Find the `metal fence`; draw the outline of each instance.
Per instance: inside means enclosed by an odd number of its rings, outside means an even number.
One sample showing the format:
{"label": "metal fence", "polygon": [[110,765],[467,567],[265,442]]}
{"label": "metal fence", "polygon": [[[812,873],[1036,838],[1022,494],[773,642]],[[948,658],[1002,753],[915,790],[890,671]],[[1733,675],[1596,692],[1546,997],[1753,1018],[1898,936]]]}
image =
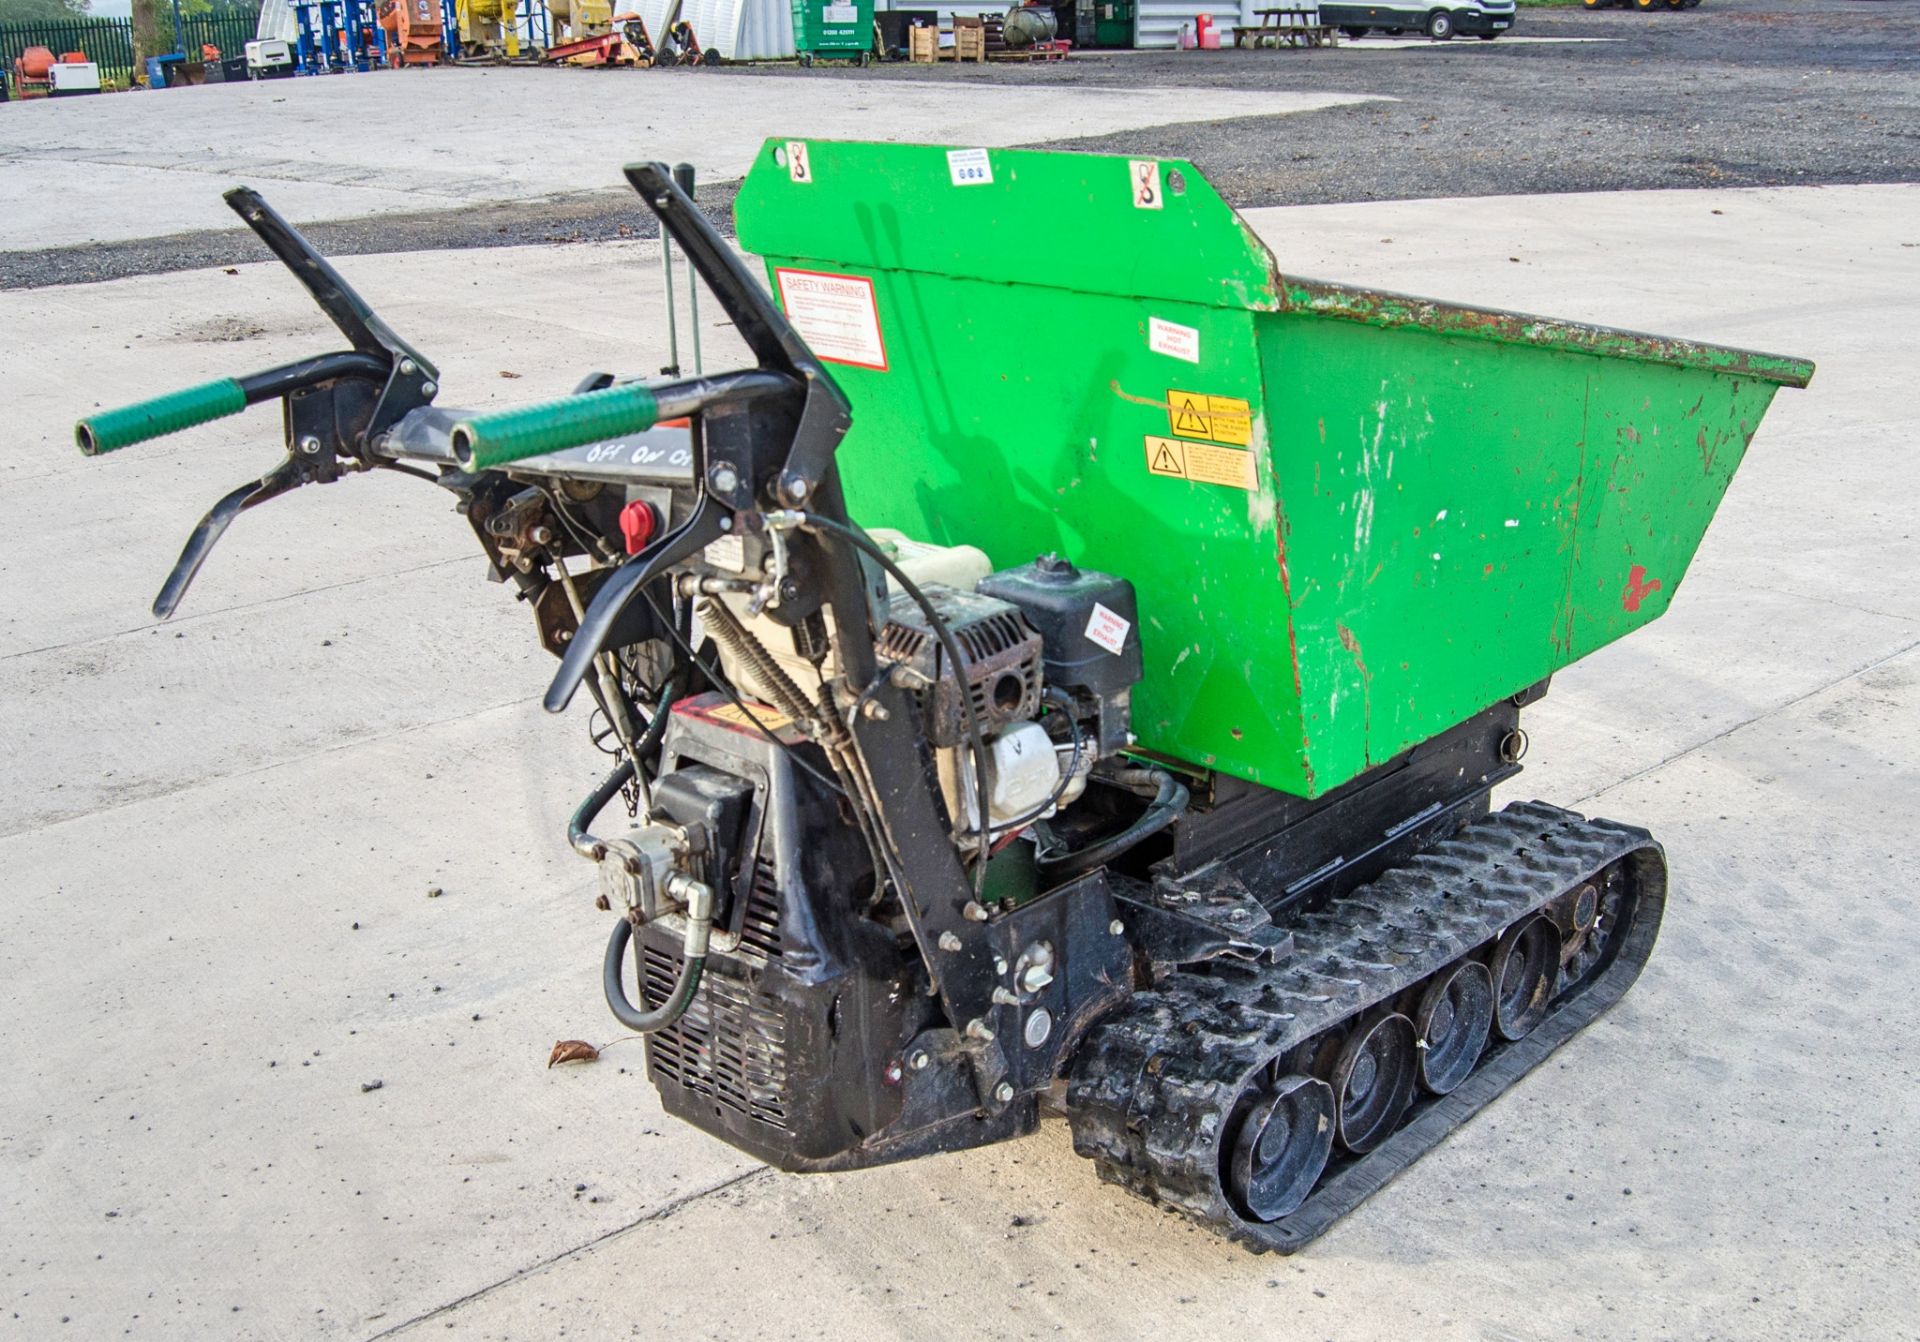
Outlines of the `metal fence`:
{"label": "metal fence", "polygon": [[72,20],[0,23],[0,70],[11,71],[13,62],[30,46],[47,47],[56,56],[78,50],[98,65],[103,80],[111,80],[125,86],[130,82],[135,66],[131,18],[89,18]]}
{"label": "metal fence", "polygon": [[202,45],[216,46],[225,58],[244,56],[245,43],[255,38],[259,16],[259,6],[246,9],[232,9],[206,15],[187,17],[183,22],[187,52],[190,59],[199,59]]}
{"label": "metal fence", "polygon": [[[135,70],[132,18],[101,18],[0,23],[0,72],[11,72],[12,64],[28,47],[43,46],[58,55],[79,50],[99,66],[103,80],[130,87]],[[255,37],[260,9],[256,6],[182,18],[187,57],[198,62],[203,46],[212,45],[227,59],[244,55],[245,43]],[[159,37],[169,52],[175,39],[169,10],[163,6]]]}

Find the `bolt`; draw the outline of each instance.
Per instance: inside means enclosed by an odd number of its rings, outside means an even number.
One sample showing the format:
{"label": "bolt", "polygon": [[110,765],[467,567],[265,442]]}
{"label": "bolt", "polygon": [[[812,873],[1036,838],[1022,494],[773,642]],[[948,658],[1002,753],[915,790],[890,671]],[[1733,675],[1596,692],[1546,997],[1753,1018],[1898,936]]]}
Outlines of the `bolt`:
{"label": "bolt", "polygon": [[941,933],[938,939],[938,945],[940,950],[951,953],[960,951],[963,947],[961,940],[951,931]]}
{"label": "bolt", "polygon": [[885,1070],[885,1080],[891,1084],[898,1084],[903,1078],[903,1069],[898,1061],[893,1061],[888,1064]]}
{"label": "bolt", "polygon": [[997,1005],[1018,1005],[1020,1000],[1017,994],[1003,986],[994,988],[990,1000]]}
{"label": "bolt", "polygon": [[552,533],[550,529],[544,526],[536,526],[529,533],[531,541],[539,545],[547,545],[552,539]]}
{"label": "bolt", "polygon": [[862,706],[862,716],[870,720],[885,721],[890,718],[890,714],[884,705],[876,700],[868,700]]}
{"label": "bolt", "polygon": [[734,521],[732,517],[728,516],[724,516],[719,519],[719,529],[723,532],[731,532],[734,527]]}
{"label": "bolt", "polygon": [[1123,935],[1125,931],[1125,925],[1120,919],[1113,919],[1109,925],[1109,931],[1111,935],[1118,936]]}
{"label": "bolt", "polygon": [[995,1036],[993,1031],[983,1018],[976,1017],[968,1022],[965,1031],[967,1037],[983,1042],[992,1042]]}
{"label": "bolt", "polygon": [[962,909],[963,915],[968,921],[981,922],[987,921],[990,916],[989,911],[980,902],[969,900]]}
{"label": "bolt", "polygon": [[317,455],[321,449],[321,443],[317,436],[307,435],[299,439],[298,446],[300,453],[307,455]]}
{"label": "bolt", "polygon": [[409,358],[403,358],[400,363],[399,368],[401,373],[407,375],[413,375],[417,370],[417,366],[413,360]]}
{"label": "bolt", "polygon": [[422,383],[421,388],[421,392],[424,396],[431,397],[437,393],[438,388],[435,382],[430,380]]}
{"label": "bolt", "polygon": [[570,642],[575,632],[569,629],[562,629],[557,631],[556,637],[559,642],[564,643]]}
{"label": "bolt", "polygon": [[1002,1081],[995,1088],[994,1097],[997,1102],[1003,1105],[1011,1102],[1015,1094],[1014,1088],[1010,1082]]}
{"label": "bolt", "polygon": [[995,974],[1003,976],[1008,972],[1008,963],[1004,956],[996,955],[994,959]]}
{"label": "bolt", "polygon": [[731,494],[739,485],[739,476],[731,465],[721,464],[713,468],[710,478],[713,487],[718,493]]}
{"label": "bolt", "polygon": [[1234,908],[1228,912],[1229,920],[1238,923],[1246,922],[1250,916],[1249,912],[1244,908]]}
{"label": "bolt", "polygon": [[917,1050],[909,1057],[909,1065],[916,1071],[924,1070],[931,1062],[930,1055],[924,1050]]}
{"label": "bolt", "polygon": [[790,478],[788,485],[788,492],[795,500],[804,500],[810,492],[810,484],[805,478],[796,475]]}

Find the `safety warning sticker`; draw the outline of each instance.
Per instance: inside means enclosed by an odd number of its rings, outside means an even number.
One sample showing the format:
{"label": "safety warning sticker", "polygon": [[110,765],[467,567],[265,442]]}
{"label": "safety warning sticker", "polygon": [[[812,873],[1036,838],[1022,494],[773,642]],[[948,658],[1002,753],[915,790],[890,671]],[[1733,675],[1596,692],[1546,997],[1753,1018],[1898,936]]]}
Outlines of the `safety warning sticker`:
{"label": "safety warning sticker", "polygon": [[1127,636],[1131,629],[1131,622],[1102,603],[1095,602],[1084,632],[1086,638],[1114,655],[1121,655],[1125,651]]}
{"label": "safety warning sticker", "polygon": [[948,150],[947,154],[951,181],[954,186],[988,185],[993,183],[991,163],[986,149],[982,148]]}
{"label": "safety warning sticker", "polygon": [[781,303],[788,317],[815,355],[825,360],[886,371],[888,364],[879,322],[873,282],[867,278],[776,267],[775,273]]}
{"label": "safety warning sticker", "polygon": [[1150,317],[1148,332],[1148,344],[1152,351],[1191,363],[1198,363],[1200,359],[1200,333],[1197,329],[1168,321],[1158,317]]}
{"label": "safety warning sticker", "polygon": [[716,706],[706,710],[704,715],[710,719],[751,730],[757,725],[769,731],[776,731],[791,724],[794,719],[776,709],[744,699],[739,705],[730,703]]}
{"label": "safety warning sticker", "polygon": [[1243,399],[1170,389],[1168,393],[1168,412],[1170,431],[1178,436],[1243,446],[1251,445],[1251,416],[1249,403]]}
{"label": "safety warning sticker", "polygon": [[1144,440],[1147,466],[1151,474],[1227,486],[1252,492],[1257,486],[1252,452],[1235,448],[1147,435]]}

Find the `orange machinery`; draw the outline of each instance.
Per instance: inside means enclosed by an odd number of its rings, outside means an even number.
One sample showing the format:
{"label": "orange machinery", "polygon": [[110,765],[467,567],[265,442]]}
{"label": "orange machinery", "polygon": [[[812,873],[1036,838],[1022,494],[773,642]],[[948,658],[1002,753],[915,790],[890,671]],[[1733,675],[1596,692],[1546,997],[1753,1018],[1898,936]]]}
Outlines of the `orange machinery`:
{"label": "orange machinery", "polygon": [[392,67],[437,65],[445,58],[439,0],[382,0],[378,12],[379,25],[387,34],[387,60]]}

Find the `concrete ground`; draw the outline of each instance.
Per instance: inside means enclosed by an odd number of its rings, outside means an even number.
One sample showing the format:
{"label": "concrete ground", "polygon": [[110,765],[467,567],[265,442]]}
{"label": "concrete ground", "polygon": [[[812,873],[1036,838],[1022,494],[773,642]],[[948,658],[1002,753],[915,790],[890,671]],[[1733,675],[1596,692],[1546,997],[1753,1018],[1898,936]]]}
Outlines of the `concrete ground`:
{"label": "concrete ground", "polygon": [[205,86],[164,93],[24,102],[0,120],[0,163],[12,179],[0,225],[0,251],[143,238],[194,230],[239,228],[218,193],[239,181],[260,189],[295,223],[530,200],[595,188],[624,190],[618,167],[638,157],[693,161],[707,180],[741,178],[767,135],[939,142],[997,147],[1043,139],[1107,135],[1141,127],[1296,113],[1367,99],[1340,93],[1197,91],[1176,86],[1069,90],[824,79],[803,89],[786,79],[743,71],[659,71],[449,68],[357,76]]}
{"label": "concrete ground", "polygon": [[[145,608],[192,521],[218,494],[277,459],[277,427],[267,410],[93,462],[76,455],[66,427],[84,410],[329,347],[330,336],[289,279],[269,264],[0,295],[12,447],[0,460],[15,540],[0,555],[0,891],[0,1337],[370,1338],[701,1337],[1300,1337],[1354,1339],[1888,1339],[1920,1336],[1912,1308],[1920,1195],[1907,980],[1920,949],[1920,601],[1912,369],[1920,350],[1920,187],[1860,187],[1445,201],[1260,210],[1252,218],[1289,270],[1811,356],[1821,365],[1811,390],[1781,392],[1668,618],[1566,673],[1530,718],[1535,752],[1516,790],[1649,826],[1669,845],[1677,892],[1654,963],[1625,1003],[1298,1258],[1254,1257],[1099,1184],[1056,1122],[1019,1144],[852,1176],[779,1177],[660,1114],[632,1041],[589,1066],[544,1070],[556,1038],[614,1039],[597,987],[604,919],[561,828],[599,768],[581,728],[538,711],[549,665],[440,494],[413,481],[359,478],[283,500],[239,520],[172,624],[154,627]],[[585,368],[659,363],[652,244],[350,257],[340,268],[444,369],[445,405],[552,395]]]}

